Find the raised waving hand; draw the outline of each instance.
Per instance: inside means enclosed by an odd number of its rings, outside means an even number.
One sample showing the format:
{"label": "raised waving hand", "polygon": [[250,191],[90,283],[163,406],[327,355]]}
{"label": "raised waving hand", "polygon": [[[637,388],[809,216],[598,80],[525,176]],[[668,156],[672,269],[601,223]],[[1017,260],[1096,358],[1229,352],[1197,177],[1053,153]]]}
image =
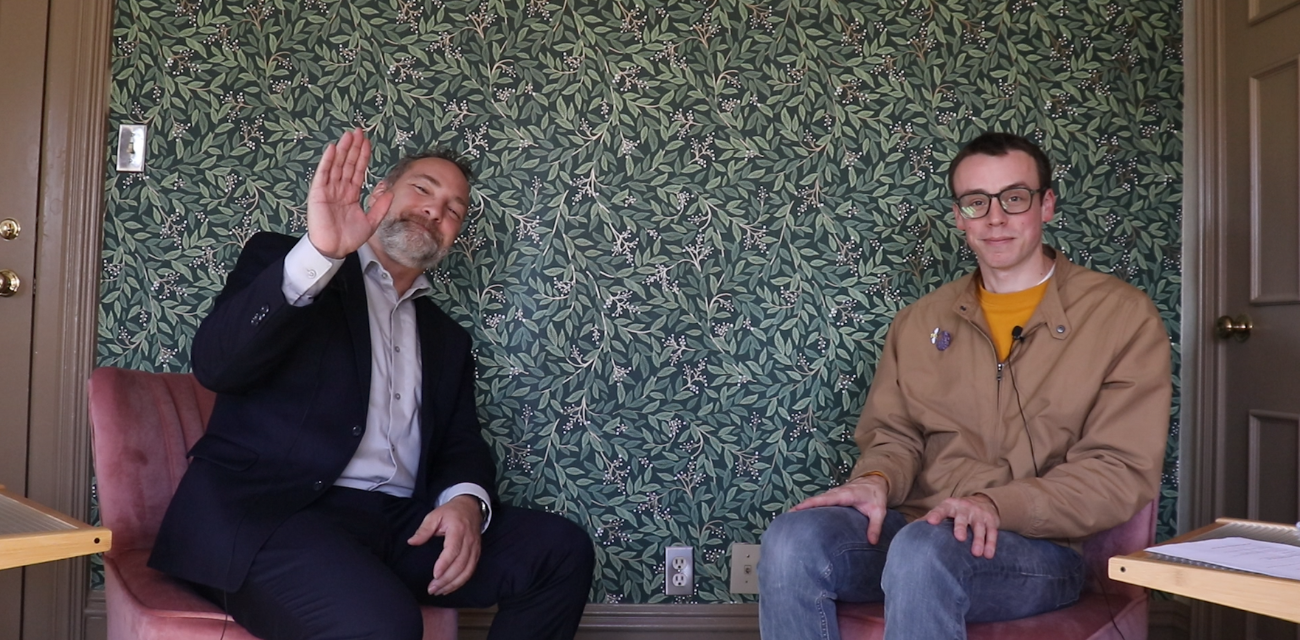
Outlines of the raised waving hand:
{"label": "raised waving hand", "polygon": [[320,161],[309,190],[307,206],[307,222],[309,239],[318,252],[330,258],[342,258],[355,251],[371,237],[386,214],[392,201],[392,193],[386,190],[373,198],[369,212],[362,208],[360,200],[371,152],[371,143],[359,128],[345,132],[337,143],[328,145]]}

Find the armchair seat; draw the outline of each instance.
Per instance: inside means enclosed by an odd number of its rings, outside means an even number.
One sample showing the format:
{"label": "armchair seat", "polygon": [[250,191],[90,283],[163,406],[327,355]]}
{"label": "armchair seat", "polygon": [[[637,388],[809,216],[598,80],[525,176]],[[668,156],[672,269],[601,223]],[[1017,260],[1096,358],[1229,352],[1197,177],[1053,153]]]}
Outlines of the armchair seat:
{"label": "armchair seat", "polygon": [[[146,565],[164,513],[188,464],[186,453],[204,431],[216,397],[188,374],[157,374],[113,368],[98,368],[92,373],[88,386],[94,455],[101,519],[114,534],[114,546],[104,555],[108,640],[177,640],[223,638],[230,640],[257,640],[232,620],[222,610],[180,582]],[[454,640],[457,636],[458,613],[453,609],[422,607],[425,640]]]}

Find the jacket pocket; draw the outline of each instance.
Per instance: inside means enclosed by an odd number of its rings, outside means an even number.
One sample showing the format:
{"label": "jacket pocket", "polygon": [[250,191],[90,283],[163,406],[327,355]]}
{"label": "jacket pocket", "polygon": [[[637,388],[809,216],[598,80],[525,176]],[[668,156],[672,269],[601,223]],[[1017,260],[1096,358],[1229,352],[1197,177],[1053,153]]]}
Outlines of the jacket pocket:
{"label": "jacket pocket", "polygon": [[212,434],[205,434],[190,450],[188,456],[194,458],[205,460],[225,468],[236,471],[242,471],[251,467],[258,459],[258,454],[249,448],[220,436]]}

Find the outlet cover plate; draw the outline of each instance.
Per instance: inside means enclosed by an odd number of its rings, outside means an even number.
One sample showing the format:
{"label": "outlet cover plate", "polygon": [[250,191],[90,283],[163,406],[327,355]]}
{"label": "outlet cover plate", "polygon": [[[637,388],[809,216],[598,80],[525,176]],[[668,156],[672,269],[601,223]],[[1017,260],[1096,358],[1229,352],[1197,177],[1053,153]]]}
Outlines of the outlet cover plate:
{"label": "outlet cover plate", "polygon": [[757,567],[761,552],[761,545],[756,544],[732,543],[731,554],[730,590],[734,594],[759,594]]}
{"label": "outlet cover plate", "polygon": [[692,596],[694,591],[693,548],[689,546],[671,546],[666,549],[665,576],[665,595]]}

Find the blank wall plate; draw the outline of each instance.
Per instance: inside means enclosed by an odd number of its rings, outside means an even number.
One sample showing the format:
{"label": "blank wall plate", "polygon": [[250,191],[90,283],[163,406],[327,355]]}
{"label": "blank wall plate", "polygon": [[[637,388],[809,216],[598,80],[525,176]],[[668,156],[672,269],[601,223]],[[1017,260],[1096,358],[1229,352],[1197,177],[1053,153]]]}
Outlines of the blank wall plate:
{"label": "blank wall plate", "polygon": [[117,153],[117,171],[122,172],[143,172],[145,167],[145,155],[147,132],[147,126],[143,124],[122,124],[119,128],[119,143]]}
{"label": "blank wall plate", "polygon": [[693,556],[693,548],[689,546],[671,546],[666,548],[665,577],[665,594],[688,596],[693,595],[694,587]]}
{"label": "blank wall plate", "polygon": [[732,543],[731,553],[730,591],[734,594],[759,594],[757,567],[761,551],[761,545],[740,543]]}

